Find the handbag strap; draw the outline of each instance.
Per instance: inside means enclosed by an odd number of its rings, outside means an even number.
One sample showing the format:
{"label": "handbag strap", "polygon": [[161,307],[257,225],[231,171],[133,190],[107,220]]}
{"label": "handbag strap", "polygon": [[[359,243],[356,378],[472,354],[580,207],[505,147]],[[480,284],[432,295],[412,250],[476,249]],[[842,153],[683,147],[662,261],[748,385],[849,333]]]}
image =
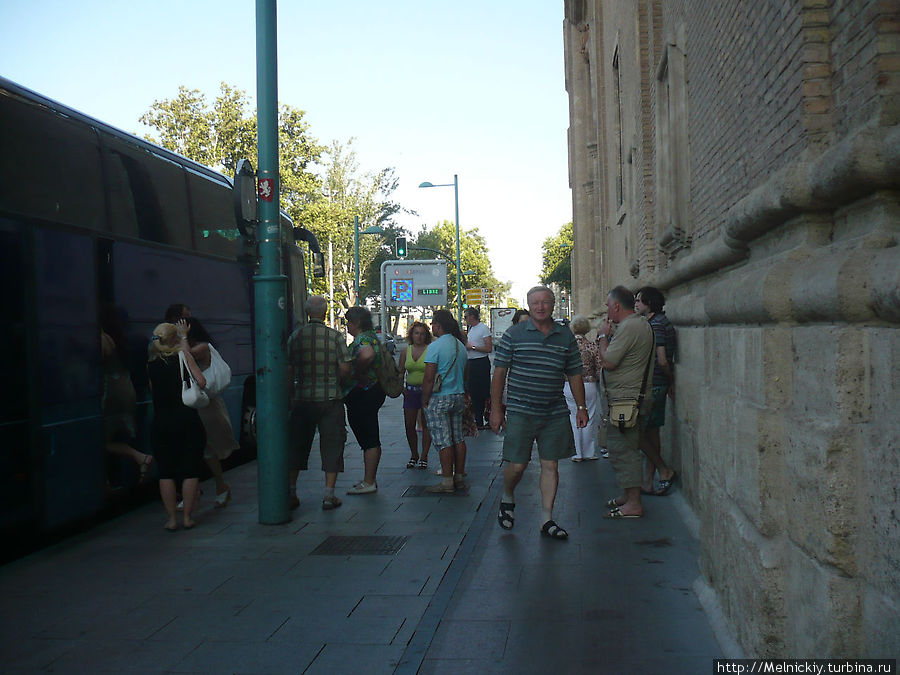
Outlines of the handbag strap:
{"label": "handbag strap", "polygon": [[[637,408],[639,410],[645,397],[645,390],[650,368],[653,361],[653,357],[655,349],[655,335],[652,327],[648,322],[647,324],[651,334],[651,350],[643,374],[641,388],[637,400]],[[609,396],[607,384],[605,378],[605,370],[601,368],[601,379],[603,383],[607,406],[607,415],[609,415],[611,400]],[[620,423],[620,430],[623,430],[623,428]]]}
{"label": "handbag strap", "polygon": [[181,374],[181,379],[184,381],[196,382],[186,362],[186,358],[183,351],[179,351],[179,358]]}
{"label": "handbag strap", "polygon": [[453,368],[457,359],[459,351],[459,341],[454,337],[455,346],[456,348],[453,360],[452,360],[450,365],[447,370],[441,377],[446,377],[450,372]]}

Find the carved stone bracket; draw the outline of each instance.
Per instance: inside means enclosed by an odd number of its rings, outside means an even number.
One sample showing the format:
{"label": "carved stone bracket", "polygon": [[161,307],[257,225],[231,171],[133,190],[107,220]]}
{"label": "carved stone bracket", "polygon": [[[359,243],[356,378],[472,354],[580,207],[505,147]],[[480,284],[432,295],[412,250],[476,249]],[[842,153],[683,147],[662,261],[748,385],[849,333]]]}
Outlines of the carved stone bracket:
{"label": "carved stone bracket", "polygon": [[670,223],[668,227],[663,232],[659,240],[659,250],[663,252],[669,260],[675,259],[678,253],[686,249],[690,249],[691,243],[691,237],[687,231],[682,227],[674,223]]}

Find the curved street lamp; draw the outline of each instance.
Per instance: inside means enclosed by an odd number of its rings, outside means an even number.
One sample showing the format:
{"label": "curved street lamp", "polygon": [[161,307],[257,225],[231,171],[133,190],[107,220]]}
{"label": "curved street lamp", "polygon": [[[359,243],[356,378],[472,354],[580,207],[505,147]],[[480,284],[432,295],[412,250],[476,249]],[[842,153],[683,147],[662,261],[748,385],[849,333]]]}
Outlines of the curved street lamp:
{"label": "curved street lamp", "polygon": [[420,183],[419,188],[445,187],[454,187],[455,209],[456,251],[456,272],[457,294],[458,320],[461,326],[463,322],[462,315],[461,275],[460,270],[461,261],[460,254],[460,230],[458,200],[458,176],[454,173],[454,181],[450,184],[434,184],[430,182],[424,182]]}

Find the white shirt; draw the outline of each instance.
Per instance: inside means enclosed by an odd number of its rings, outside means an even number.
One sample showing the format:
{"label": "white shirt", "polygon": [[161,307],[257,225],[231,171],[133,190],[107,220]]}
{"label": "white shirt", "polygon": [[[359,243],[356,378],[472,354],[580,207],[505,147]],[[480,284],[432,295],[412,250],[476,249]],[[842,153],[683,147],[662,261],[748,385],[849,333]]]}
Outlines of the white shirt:
{"label": "white shirt", "polygon": [[[486,339],[491,337],[491,330],[483,323],[479,323],[474,326],[470,327],[467,332],[467,339],[474,347],[484,347]],[[489,355],[486,352],[469,349],[466,354],[469,360],[485,358]]]}

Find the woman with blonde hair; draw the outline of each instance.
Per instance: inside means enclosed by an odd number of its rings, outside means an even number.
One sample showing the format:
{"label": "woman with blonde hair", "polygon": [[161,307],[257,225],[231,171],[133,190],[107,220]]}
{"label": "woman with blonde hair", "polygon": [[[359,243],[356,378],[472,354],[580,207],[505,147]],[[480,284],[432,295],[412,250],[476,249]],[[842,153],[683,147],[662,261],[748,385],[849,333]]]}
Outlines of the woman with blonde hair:
{"label": "woman with blonde hair", "polygon": [[585,403],[589,417],[588,425],[578,429],[576,417],[577,406],[568,381],[564,382],[564,395],[569,409],[575,444],[575,454],[572,458],[573,463],[585,460],[597,460],[597,429],[596,410],[598,394],[599,366],[599,348],[597,344],[587,339],[586,335],[591,329],[589,321],[581,316],[575,316],[571,324],[571,329],[575,336],[582,360],[585,395]]}
{"label": "woman with blonde hair", "polygon": [[158,467],[160,492],[168,518],[163,528],[172,533],[178,529],[176,505],[176,484],[180,483],[184,501],[183,525],[186,530],[194,527],[192,516],[203,460],[205,433],[198,411],[182,403],[182,381],[181,354],[195,382],[202,390],[206,385],[206,380],[191,352],[188,337],[189,325],[182,319],[176,324],[160,323],[153,332],[147,369],[152,393],[154,411],[151,432],[151,442]]}

